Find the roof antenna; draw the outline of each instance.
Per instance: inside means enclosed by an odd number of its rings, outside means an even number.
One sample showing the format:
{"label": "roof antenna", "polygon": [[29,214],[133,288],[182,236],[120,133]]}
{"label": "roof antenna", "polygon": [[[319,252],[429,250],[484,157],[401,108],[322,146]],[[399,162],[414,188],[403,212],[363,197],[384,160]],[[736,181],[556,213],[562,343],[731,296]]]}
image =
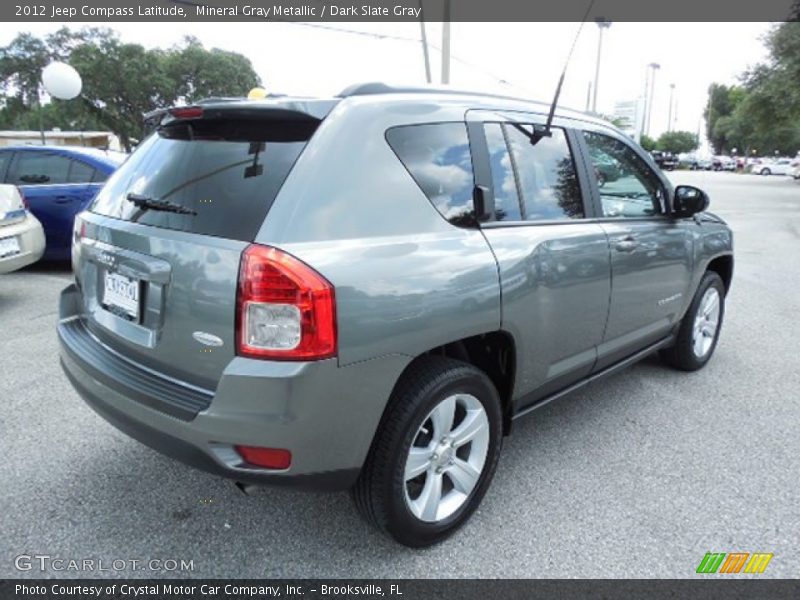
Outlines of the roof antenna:
{"label": "roof antenna", "polygon": [[581,21],[578,29],[574,38],[557,85],[553,101],[551,105],[548,117],[544,128],[534,128],[530,138],[531,144],[534,145],[539,142],[543,137],[552,137],[551,127],[561,90],[565,77],[568,66],[576,44],[585,23],[593,7],[595,0],[590,1]]}

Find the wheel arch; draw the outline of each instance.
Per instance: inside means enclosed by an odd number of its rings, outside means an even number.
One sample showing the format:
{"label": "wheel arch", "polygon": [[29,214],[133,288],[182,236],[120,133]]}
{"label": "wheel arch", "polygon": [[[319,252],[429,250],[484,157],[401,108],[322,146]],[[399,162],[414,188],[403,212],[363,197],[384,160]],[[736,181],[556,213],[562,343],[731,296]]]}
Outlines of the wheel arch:
{"label": "wheel arch", "polygon": [[732,254],[718,256],[710,260],[706,267],[706,271],[712,271],[717,273],[722,279],[725,289],[726,296],[731,288],[734,262]]}
{"label": "wheel arch", "polygon": [[474,366],[484,372],[493,383],[500,397],[503,416],[503,433],[508,436],[511,426],[514,388],[517,366],[516,344],[512,334],[504,330],[498,330],[454,340],[425,351],[414,357],[400,374],[395,383],[394,388],[418,362],[432,356],[442,356],[455,359]]}

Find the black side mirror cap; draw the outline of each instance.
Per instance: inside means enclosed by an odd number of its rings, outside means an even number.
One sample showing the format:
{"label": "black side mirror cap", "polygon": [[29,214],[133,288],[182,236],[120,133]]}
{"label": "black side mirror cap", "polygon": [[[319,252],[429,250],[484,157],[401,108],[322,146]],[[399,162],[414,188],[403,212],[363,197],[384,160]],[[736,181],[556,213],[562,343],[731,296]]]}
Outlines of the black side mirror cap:
{"label": "black side mirror cap", "polygon": [[710,200],[707,194],[702,190],[693,186],[685,185],[680,185],[675,188],[672,206],[672,215],[678,218],[687,218],[707,210],[710,204]]}

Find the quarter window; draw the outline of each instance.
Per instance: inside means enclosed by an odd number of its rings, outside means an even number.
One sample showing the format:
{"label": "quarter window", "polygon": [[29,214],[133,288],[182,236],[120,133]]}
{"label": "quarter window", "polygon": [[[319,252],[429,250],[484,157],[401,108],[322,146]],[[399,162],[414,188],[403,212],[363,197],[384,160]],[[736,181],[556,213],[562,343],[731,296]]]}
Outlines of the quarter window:
{"label": "quarter window", "polygon": [[595,176],[598,184],[604,217],[632,218],[653,216],[663,213],[664,188],[660,179],[647,164],[644,159],[624,142],[609,136],[593,132],[583,132],[588,148]]}
{"label": "quarter window", "polygon": [[70,168],[69,177],[69,183],[88,183],[92,182],[94,175],[94,168],[91,167],[80,161],[73,160]]}
{"label": "quarter window", "polygon": [[467,226],[474,223],[474,208],[473,201],[474,177],[466,126],[464,122],[454,122],[393,127],[386,132],[387,142],[419,186],[441,215],[454,225]]}
{"label": "quarter window", "polygon": [[543,137],[535,144],[531,143],[532,125],[504,124],[503,128],[510,148],[512,163],[517,176],[518,190],[522,200],[523,220],[551,220],[584,218],[583,203],[574,163],[564,131],[559,128],[552,128],[550,137]]}
{"label": "quarter window", "polygon": [[502,126],[498,123],[487,123],[484,127],[488,149],[492,178],[495,208],[495,217],[496,221],[508,220],[517,221],[522,220],[516,179]]}

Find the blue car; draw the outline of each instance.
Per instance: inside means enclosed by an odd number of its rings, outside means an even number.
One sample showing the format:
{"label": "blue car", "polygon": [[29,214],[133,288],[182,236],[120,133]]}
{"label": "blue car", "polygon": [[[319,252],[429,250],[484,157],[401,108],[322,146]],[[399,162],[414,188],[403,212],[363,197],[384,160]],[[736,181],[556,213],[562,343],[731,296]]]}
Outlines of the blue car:
{"label": "blue car", "polygon": [[45,260],[69,260],[74,216],[87,207],[107,179],[126,158],[123,153],[78,147],[42,146],[0,147],[0,182],[17,185],[22,192],[29,209],[42,223],[46,239]]}

